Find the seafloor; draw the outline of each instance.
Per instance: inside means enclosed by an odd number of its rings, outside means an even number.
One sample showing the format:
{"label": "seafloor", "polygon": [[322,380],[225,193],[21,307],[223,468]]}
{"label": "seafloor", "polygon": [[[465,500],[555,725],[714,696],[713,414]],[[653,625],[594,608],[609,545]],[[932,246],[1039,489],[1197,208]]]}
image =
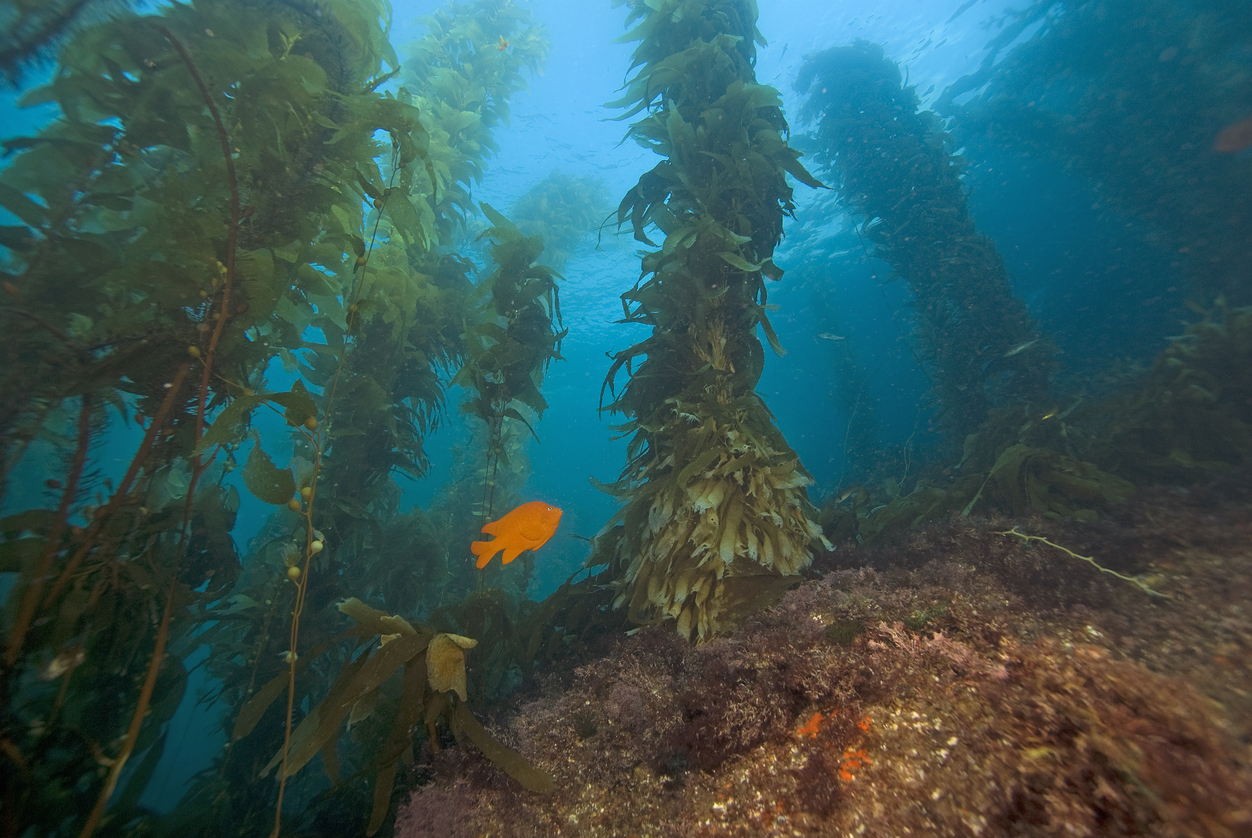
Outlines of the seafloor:
{"label": "seafloor", "polygon": [[[495,836],[965,836],[1252,836],[1252,520],[1252,469],[1205,488],[1146,490],[1095,524],[955,518],[906,533],[889,545],[873,549],[843,548],[816,560],[814,577],[726,637],[692,647],[661,626],[606,642],[600,657],[540,677],[489,723],[494,732],[556,778],[557,792],[544,796],[527,792],[466,745],[421,755],[408,778],[418,786],[396,820],[400,838]],[[1050,545],[997,533],[1014,525],[1149,585],[1160,597],[1105,573]]]}

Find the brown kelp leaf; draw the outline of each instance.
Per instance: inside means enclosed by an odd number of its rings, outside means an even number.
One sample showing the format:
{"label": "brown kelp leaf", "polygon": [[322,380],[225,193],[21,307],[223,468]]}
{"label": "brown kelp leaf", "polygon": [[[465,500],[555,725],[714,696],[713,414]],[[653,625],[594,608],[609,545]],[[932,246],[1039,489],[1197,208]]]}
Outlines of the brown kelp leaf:
{"label": "brown kelp leaf", "polygon": [[424,708],[424,722],[428,735],[428,741],[432,752],[438,752],[440,748],[436,723],[438,719],[446,710],[450,704],[449,694],[445,692],[433,692],[426,697]]}
{"label": "brown kelp leaf", "polygon": [[483,754],[494,764],[502,769],[528,790],[540,793],[550,793],[555,790],[555,783],[550,775],[532,765],[520,754],[507,747],[491,736],[463,703],[458,703],[452,712],[452,721],[455,733],[459,734],[464,733]]}
{"label": "brown kelp leaf", "polygon": [[264,502],[277,505],[286,505],[292,498],[295,491],[294,478],[290,469],[278,469],[268,455],[261,449],[258,436],[254,435],[253,446],[242,473],[245,485],[251,493]]}
{"label": "brown kelp leaf", "polygon": [[339,764],[336,743],[336,739],[333,737],[326,742],[320,753],[322,760],[323,767],[328,779],[332,785],[338,785],[340,777]]}
{"label": "brown kelp leaf", "polygon": [[[340,726],[356,701],[386,681],[398,668],[427,649],[428,637],[423,634],[402,637],[384,646],[374,649],[363,663],[359,660],[349,665],[326,697],[299,726],[292,737],[285,774],[290,777],[300,770],[321,748],[327,740],[337,734]],[[275,758],[281,761],[281,750]],[[274,759],[268,768],[278,763]]]}
{"label": "brown kelp leaf", "polygon": [[[280,695],[288,684],[290,676],[289,672],[284,671],[269,681],[256,692],[241,709],[237,717],[231,736],[231,742],[236,741],[242,738],[252,731],[272,702]],[[297,667],[304,662],[298,660]]]}
{"label": "brown kelp leaf", "polygon": [[430,687],[434,692],[455,691],[461,701],[467,701],[467,691],[464,650],[476,646],[478,641],[458,635],[442,633],[431,639],[427,652],[427,663]]}
{"label": "brown kelp leaf", "polygon": [[[364,665],[367,659],[366,655],[362,655],[345,665],[338,678],[323,700],[308,713],[291,735],[287,749],[287,776],[289,776],[306,762],[324,744],[325,739],[319,740],[310,748],[321,726],[325,709],[330,707],[332,715],[335,708],[344,704],[342,697],[347,691],[353,677]],[[265,776],[283,761],[284,752],[281,747],[261,771],[261,776]],[[308,756],[293,769],[295,755],[308,751]],[[351,703],[349,701],[344,707],[344,715]],[[337,721],[343,720],[341,714]]]}
{"label": "brown kelp leaf", "polygon": [[353,704],[350,712],[347,725],[349,730],[356,724],[370,717],[373,713],[377,705],[379,693],[378,689],[374,689],[364,695]]}
{"label": "brown kelp leaf", "polygon": [[369,629],[370,633],[381,635],[400,633],[410,635],[416,634],[416,630],[402,617],[389,615],[385,612],[368,606],[356,597],[352,597],[338,604],[338,610],[356,621],[360,627]]}
{"label": "brown kelp leaf", "polygon": [[376,773],[372,812],[367,829],[367,835],[373,835],[383,824],[390,806],[390,799],[397,768],[397,762],[412,744],[411,730],[421,717],[427,674],[424,655],[406,664],[403,688],[400,704],[385,746],[374,762]]}
{"label": "brown kelp leaf", "polygon": [[366,836],[371,836],[375,834],[385,821],[390,807],[390,800],[398,765],[394,760],[378,770],[375,780],[371,816],[367,828]]}
{"label": "brown kelp leaf", "polygon": [[[237,741],[250,733],[273,702],[287,687],[290,676],[289,671],[284,670],[256,691],[240,710],[231,737],[232,742]],[[296,667],[297,674],[309,662],[313,660],[332,646],[359,632],[355,630],[349,630],[315,646],[305,653],[297,660]]]}

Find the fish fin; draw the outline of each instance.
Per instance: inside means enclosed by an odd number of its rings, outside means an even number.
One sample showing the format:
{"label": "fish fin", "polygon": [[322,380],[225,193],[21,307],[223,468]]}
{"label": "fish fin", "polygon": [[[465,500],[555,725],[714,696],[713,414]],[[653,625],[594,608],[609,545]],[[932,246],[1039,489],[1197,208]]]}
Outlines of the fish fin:
{"label": "fish fin", "polygon": [[506,564],[510,563],[528,548],[522,547],[510,547],[505,549],[502,558],[502,562]]}
{"label": "fish fin", "polygon": [[487,523],[482,526],[481,531],[482,533],[490,535],[498,535],[498,529],[502,519],[500,520],[492,521]]}
{"label": "fish fin", "polygon": [[478,541],[471,542],[470,548],[472,553],[478,557],[477,562],[477,568],[481,569],[485,567],[500,549],[502,546],[496,539],[490,542]]}

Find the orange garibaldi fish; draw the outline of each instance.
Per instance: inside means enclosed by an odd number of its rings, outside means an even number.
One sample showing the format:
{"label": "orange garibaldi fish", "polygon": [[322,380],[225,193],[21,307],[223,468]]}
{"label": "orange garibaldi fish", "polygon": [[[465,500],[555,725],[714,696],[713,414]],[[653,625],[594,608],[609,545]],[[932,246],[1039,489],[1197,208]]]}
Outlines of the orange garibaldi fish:
{"label": "orange garibaldi fish", "polygon": [[477,568],[484,568],[498,551],[503,550],[502,561],[504,565],[510,563],[522,552],[528,549],[535,550],[544,545],[554,534],[563,513],[561,509],[540,501],[533,501],[518,506],[499,519],[483,526],[481,531],[496,538],[489,542],[477,541],[471,542],[471,552],[478,557]]}

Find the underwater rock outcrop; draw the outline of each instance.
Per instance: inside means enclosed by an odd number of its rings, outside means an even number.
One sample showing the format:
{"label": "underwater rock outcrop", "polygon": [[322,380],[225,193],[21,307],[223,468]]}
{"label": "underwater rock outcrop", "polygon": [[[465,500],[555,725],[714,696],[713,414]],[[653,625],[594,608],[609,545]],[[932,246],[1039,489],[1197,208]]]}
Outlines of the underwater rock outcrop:
{"label": "underwater rock outcrop", "polygon": [[726,636],[693,648],[659,627],[618,639],[572,671],[539,679],[516,710],[496,717],[492,730],[555,777],[556,793],[541,798],[499,781],[496,769],[472,753],[440,753],[421,760],[417,787],[397,816],[397,838],[464,836],[615,838],[626,835],[735,836],[927,835],[1042,836],[1238,838],[1252,829],[1252,773],[1246,751],[1252,728],[1252,625],[1245,606],[1252,593],[1252,537],[1246,513],[1252,476],[1245,470],[1233,484],[1189,493],[1150,491],[1094,525],[1029,519],[1021,527],[1149,580],[1168,597],[1156,597],[1055,550],[999,534],[1008,522],[952,518],[878,548],[838,551],[819,560],[825,578],[806,583]]}
{"label": "underwater rock outcrop", "polygon": [[[664,246],[643,256],[641,280],[623,296],[624,321],[651,326],[651,336],[616,355],[604,386],[613,396],[605,407],[631,417],[619,430],[632,437],[622,480],[611,489],[626,500],[625,509],[602,536],[596,561],[611,562],[618,600],[637,621],[673,620],[681,636],[705,639],[727,628],[744,609],[778,591],[811,559],[810,545],[822,539],[803,489],[810,479],[772,422],[770,413],[754,389],[763,369],[764,355],[757,328],[781,351],[766,314],[766,280],[782,278],[770,256],[782,233],[783,216],[793,209],[787,173],[810,186],[819,186],[786,143],[787,126],[777,91],[754,80],[757,10],[754,0],[633,0],[625,40],[637,42],[627,94],[610,105],[629,108],[623,119],[643,113],[629,134],[666,159],[641,177],[618,207],[619,224],[630,220],[636,239],[652,246],[645,230],[654,225],[665,234]],[[630,380],[618,391],[614,379],[624,368]]]}
{"label": "underwater rock outcrop", "polygon": [[864,220],[863,235],[877,246],[873,254],[888,263],[911,287],[916,313],[915,337],[924,365],[934,381],[937,421],[955,448],[998,407],[1040,405],[1048,399],[1054,352],[1051,342],[1037,330],[1021,300],[1013,294],[1002,258],[991,240],[978,232],[969,213],[960,177],[961,160],[950,152],[939,120],[932,112],[919,112],[916,90],[903,84],[898,66],[876,45],[860,42],[852,46],[832,48],[808,57],[798,74],[795,88],[810,95],[800,115],[816,122],[818,157],[836,176],[841,199]]}

